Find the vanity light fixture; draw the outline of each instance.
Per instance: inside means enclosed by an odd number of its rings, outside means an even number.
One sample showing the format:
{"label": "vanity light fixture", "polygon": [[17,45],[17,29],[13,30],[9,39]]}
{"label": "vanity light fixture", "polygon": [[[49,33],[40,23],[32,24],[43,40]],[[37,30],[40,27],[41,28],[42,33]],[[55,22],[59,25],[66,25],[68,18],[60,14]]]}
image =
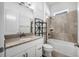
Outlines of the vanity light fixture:
{"label": "vanity light fixture", "polygon": [[24,6],[28,8],[31,6],[31,2],[18,2],[18,4]]}
{"label": "vanity light fixture", "polygon": [[35,5],[32,4],[32,2],[18,2],[19,5],[24,6],[33,10],[34,8],[35,10]]}

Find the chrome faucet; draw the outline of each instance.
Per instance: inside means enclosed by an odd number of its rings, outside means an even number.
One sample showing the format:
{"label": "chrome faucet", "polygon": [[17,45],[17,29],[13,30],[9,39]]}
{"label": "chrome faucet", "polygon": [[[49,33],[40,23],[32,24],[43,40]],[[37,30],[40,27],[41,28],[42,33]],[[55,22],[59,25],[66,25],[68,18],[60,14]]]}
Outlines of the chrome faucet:
{"label": "chrome faucet", "polygon": [[19,35],[20,37],[20,38],[27,35],[24,34],[26,33],[21,33],[21,31]]}

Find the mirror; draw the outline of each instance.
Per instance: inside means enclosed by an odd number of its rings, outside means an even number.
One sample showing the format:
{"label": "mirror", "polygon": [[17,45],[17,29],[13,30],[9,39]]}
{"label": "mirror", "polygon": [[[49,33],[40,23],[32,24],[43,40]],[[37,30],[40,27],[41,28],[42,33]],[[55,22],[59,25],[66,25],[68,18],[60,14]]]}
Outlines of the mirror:
{"label": "mirror", "polygon": [[22,33],[31,33],[31,18],[28,17],[23,15],[20,15],[19,24],[19,32]]}
{"label": "mirror", "polygon": [[[11,9],[5,9],[5,35],[10,35],[15,36],[13,35],[17,36],[16,35],[24,33],[25,34],[32,34],[32,29],[34,29],[30,27],[32,27],[31,22],[33,21],[32,17],[29,16],[23,13],[18,12]],[[31,12],[30,11],[30,13],[31,13]],[[29,15],[30,15],[30,14],[29,13]]]}

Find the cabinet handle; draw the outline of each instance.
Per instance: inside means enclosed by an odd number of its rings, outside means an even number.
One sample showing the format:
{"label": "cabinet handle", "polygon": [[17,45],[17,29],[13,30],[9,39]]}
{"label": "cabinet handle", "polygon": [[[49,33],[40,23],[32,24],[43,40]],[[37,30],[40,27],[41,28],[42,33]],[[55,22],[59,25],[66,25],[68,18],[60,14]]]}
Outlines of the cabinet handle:
{"label": "cabinet handle", "polygon": [[23,57],[25,57],[25,54],[23,54]]}
{"label": "cabinet handle", "polygon": [[23,57],[28,57],[28,53],[24,53],[26,54],[23,54]]}
{"label": "cabinet handle", "polygon": [[26,52],[25,57],[28,57],[28,53],[27,54]]}

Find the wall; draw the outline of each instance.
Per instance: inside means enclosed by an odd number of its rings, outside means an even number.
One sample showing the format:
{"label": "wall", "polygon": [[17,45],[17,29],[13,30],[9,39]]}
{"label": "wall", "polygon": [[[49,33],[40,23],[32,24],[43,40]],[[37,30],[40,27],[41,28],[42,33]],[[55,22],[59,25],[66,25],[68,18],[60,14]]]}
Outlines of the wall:
{"label": "wall", "polygon": [[[51,20],[47,22],[52,26],[49,27],[54,29],[53,32],[50,32],[50,35],[52,35],[52,38],[62,40],[76,43],[77,41],[77,3],[59,3],[51,7],[51,16],[53,16]],[[66,9],[68,9],[68,13],[58,15],[54,16],[52,15],[55,13]],[[49,19],[48,18],[48,20],[49,20]],[[49,28],[49,30],[50,30],[50,29]]]}
{"label": "wall", "polygon": [[34,6],[33,12],[34,16],[34,18],[39,18],[43,20],[44,18],[44,3],[42,2],[35,2],[31,4],[35,5]]}
{"label": "wall", "polygon": [[[78,30],[79,28],[79,3],[77,3],[78,7],[77,5],[78,17]],[[79,30],[78,32],[78,44],[79,42]]]}
{"label": "wall", "polygon": [[46,17],[50,16],[50,12],[48,7],[46,3],[44,2],[33,2],[32,5],[33,3],[33,7],[34,13],[33,11],[34,17],[35,18],[39,18],[43,20],[45,20]]}
{"label": "wall", "polygon": [[[44,11],[43,7],[44,7],[42,2],[33,2],[31,3],[32,5],[30,8],[34,9],[32,11],[32,13],[33,25],[34,27],[35,26],[35,21],[34,23],[35,18],[38,18],[43,20],[44,18]],[[35,32],[35,28],[33,27],[33,35]],[[29,15],[29,14],[28,13],[28,15]]]}
{"label": "wall", "polygon": [[[26,21],[26,25],[25,26],[28,24],[30,23],[28,21],[27,23],[28,19],[28,17],[30,22],[32,18],[33,20],[33,15],[32,10],[24,6],[19,5],[17,2],[6,2],[5,1],[4,6],[5,10],[4,8],[5,14],[5,35],[12,34],[17,34],[19,31],[19,26],[22,25],[24,26],[24,21],[22,22],[21,20],[26,20]],[[6,17],[6,14],[10,15],[9,16],[9,18],[8,20]],[[27,29],[27,32],[31,31],[29,30],[31,29]],[[12,18],[14,19],[9,19],[11,18]],[[22,30],[24,30],[23,28]],[[20,23],[20,21],[21,21],[21,22]],[[27,28],[25,28],[25,29],[26,29]]]}
{"label": "wall", "polygon": [[[0,48],[3,47],[4,49],[4,3],[0,2]],[[4,53],[0,53],[0,57],[5,55],[4,54]]]}
{"label": "wall", "polygon": [[48,6],[45,2],[44,4],[44,21],[46,21],[46,20],[50,15],[50,11]]}
{"label": "wall", "polygon": [[[79,3],[77,3],[77,7],[78,15],[78,30],[79,28]],[[79,57],[79,47],[77,47],[77,53]],[[79,29],[78,31],[78,45],[79,43]]]}
{"label": "wall", "polygon": [[76,10],[77,8],[77,3],[75,2],[59,2],[59,3],[52,5],[50,9],[51,11],[51,16],[53,16],[55,12],[61,11],[62,10],[69,9],[69,11]]}

